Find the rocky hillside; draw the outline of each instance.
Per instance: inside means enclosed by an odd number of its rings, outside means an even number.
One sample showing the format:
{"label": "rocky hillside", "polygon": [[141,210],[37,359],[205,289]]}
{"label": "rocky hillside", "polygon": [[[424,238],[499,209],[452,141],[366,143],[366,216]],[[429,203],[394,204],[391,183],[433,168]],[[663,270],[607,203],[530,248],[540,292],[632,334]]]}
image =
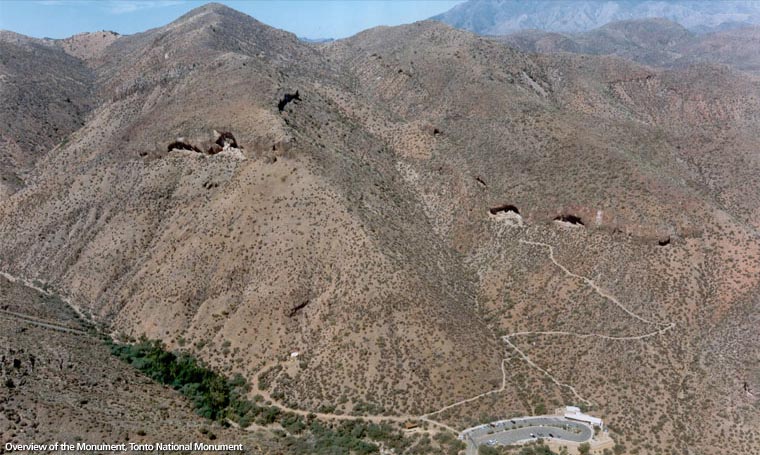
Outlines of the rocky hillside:
{"label": "rocky hillside", "polygon": [[760,26],[751,26],[738,29],[708,34],[701,38],[684,44],[681,51],[686,57],[687,62],[709,62],[725,64],[744,71],[760,74]]}
{"label": "rocky hillside", "polygon": [[540,30],[550,32],[583,32],[598,28],[612,22],[659,17],[679,23],[696,32],[720,31],[760,23],[760,4],[748,0],[712,2],[693,0],[661,1],[649,0],[544,0],[531,2],[516,0],[469,0],[444,13],[430,18],[453,26],[483,35],[501,35],[523,30]]}
{"label": "rocky hillside", "polygon": [[0,200],[24,186],[28,173],[39,158],[73,132],[82,127],[87,114],[94,104],[93,90],[95,77],[82,61],[67,54],[61,49],[48,41],[31,38],[5,31],[0,31],[0,87],[3,101],[0,107]]}
{"label": "rocky hillside", "polygon": [[[95,320],[126,336],[144,335],[193,352],[222,371],[257,379],[282,405],[314,411],[428,418],[459,429],[496,416],[533,414],[565,404],[587,405],[610,424],[613,438],[630,453],[713,452],[729,443],[742,453],[758,454],[758,345],[750,316],[758,311],[760,202],[756,183],[760,84],[750,74],[705,63],[661,70],[609,56],[527,54],[500,43],[432,21],[369,30],[344,40],[312,45],[223,6],[211,4],[195,10],[164,27],[114,40],[85,63],[95,77],[90,88],[100,99],[82,127],[38,161],[25,189],[0,202],[0,270],[49,283]],[[495,388],[499,393],[460,403]]]}
{"label": "rocky hillside", "polygon": [[[67,146],[40,163],[38,185],[3,206],[5,265],[62,285],[96,317],[131,335],[143,334],[177,343],[180,338],[191,341],[215,363],[255,376],[262,366],[293,351],[303,351],[319,387],[302,387],[297,400],[314,408],[343,396],[392,409],[426,409],[424,397],[456,388],[461,395],[476,393],[496,381],[502,348],[476,316],[460,321],[474,292],[473,280],[454,250],[439,245],[412,189],[403,183],[392,154],[369,133],[350,126],[337,106],[337,97],[347,89],[317,49],[232,10],[214,5],[197,10],[164,28],[119,40],[112,45],[112,58],[97,69],[104,102]],[[167,151],[167,145],[179,138],[201,145],[215,130],[233,132],[244,153],[209,156],[186,151]],[[22,205],[41,197],[35,215],[22,214]],[[22,233],[34,223],[45,240]],[[301,97],[279,108],[281,99],[298,91]],[[41,260],[55,250],[55,260]],[[479,371],[464,368],[474,361]]]}
{"label": "rocky hillside", "polygon": [[[112,355],[102,341],[88,333],[76,314],[59,299],[0,277],[0,373],[2,377],[0,388],[0,436],[6,444],[47,444],[54,441],[97,443],[129,443],[143,444],[161,441],[245,444],[250,454],[279,453],[277,445],[258,435],[221,427],[197,416],[179,393],[158,385]],[[51,450],[37,453],[57,453]]]}

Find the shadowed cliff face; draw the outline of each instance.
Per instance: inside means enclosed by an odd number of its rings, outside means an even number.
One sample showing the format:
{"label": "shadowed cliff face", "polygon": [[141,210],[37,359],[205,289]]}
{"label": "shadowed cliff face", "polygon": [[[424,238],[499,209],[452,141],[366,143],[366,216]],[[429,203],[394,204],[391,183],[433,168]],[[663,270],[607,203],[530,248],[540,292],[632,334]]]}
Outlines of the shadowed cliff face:
{"label": "shadowed cliff face", "polygon": [[[626,445],[647,454],[696,446],[708,452],[725,442],[723,426],[740,425],[730,441],[750,454],[757,425],[741,381],[757,381],[757,370],[744,365],[757,344],[746,330],[731,332],[731,322],[756,306],[759,206],[754,177],[757,173],[758,82],[745,74],[707,65],[664,71],[609,57],[527,55],[496,42],[430,22],[369,30],[346,40],[313,46],[217,4],[200,8],[164,27],[114,40],[91,65],[100,102],[70,140],[38,162],[28,188],[0,203],[0,269],[52,283],[97,320],[124,334],[161,338],[174,348],[182,337],[190,349],[215,366],[252,377],[296,350],[304,364],[289,363],[270,388],[306,410],[337,404],[339,412],[351,412],[359,401],[396,413],[421,414],[502,386],[501,360],[508,357],[504,392],[455,408],[439,418],[461,428],[486,415],[523,415],[576,401],[569,388],[549,384],[498,337],[526,331],[564,331],[572,334],[635,338],[675,323],[664,335],[622,342],[598,337],[509,339],[530,358],[589,399]],[[213,131],[233,132],[239,153],[203,154],[166,146],[177,138],[204,151],[215,139]],[[584,229],[567,229],[552,220],[560,214],[582,220]],[[719,356],[730,341],[748,344],[736,357]],[[590,287],[584,277],[625,305],[636,318]],[[490,215],[519,208],[520,222]],[[735,410],[715,423],[715,413],[727,403]],[[724,371],[735,371],[735,380],[720,380]],[[286,93],[297,97],[280,107]],[[715,401],[696,400],[709,392]],[[529,241],[553,245],[550,251]]]}

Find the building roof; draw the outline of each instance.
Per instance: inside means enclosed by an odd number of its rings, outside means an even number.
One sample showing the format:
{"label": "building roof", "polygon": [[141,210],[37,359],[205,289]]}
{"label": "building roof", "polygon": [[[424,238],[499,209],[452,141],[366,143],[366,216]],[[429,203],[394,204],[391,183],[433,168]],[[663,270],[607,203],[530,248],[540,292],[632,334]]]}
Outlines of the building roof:
{"label": "building roof", "polygon": [[566,418],[586,422],[598,426],[604,425],[602,419],[585,414],[578,412],[565,412],[564,415]]}

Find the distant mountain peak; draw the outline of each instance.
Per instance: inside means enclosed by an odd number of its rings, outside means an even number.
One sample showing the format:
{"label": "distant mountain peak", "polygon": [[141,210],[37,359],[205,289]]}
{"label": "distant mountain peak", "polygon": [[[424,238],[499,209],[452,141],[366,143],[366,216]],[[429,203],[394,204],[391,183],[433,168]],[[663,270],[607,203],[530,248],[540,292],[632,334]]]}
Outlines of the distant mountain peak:
{"label": "distant mountain peak", "polygon": [[502,35],[522,30],[532,29],[556,32],[584,32],[601,27],[610,22],[657,17],[661,17],[678,23],[689,29],[717,28],[727,23],[749,23],[760,24],[760,2],[744,1],[727,1],[713,2],[689,0],[660,1],[646,0],[610,0],[604,1],[582,0],[555,0],[533,1],[505,0],[470,0],[432,18],[466,30],[485,35]]}
{"label": "distant mountain peak", "polygon": [[760,53],[752,37],[760,36],[760,27],[756,26],[746,27],[738,30],[716,31],[704,35],[690,30],[670,20],[659,18],[647,18],[608,23],[602,27],[587,32],[569,33],[560,33],[537,30],[526,30],[493,38],[522,51],[541,53],[573,53],[597,55],[612,55],[656,67],[672,68],[705,63],[721,63],[734,68],[750,72],[757,72],[760,67]]}

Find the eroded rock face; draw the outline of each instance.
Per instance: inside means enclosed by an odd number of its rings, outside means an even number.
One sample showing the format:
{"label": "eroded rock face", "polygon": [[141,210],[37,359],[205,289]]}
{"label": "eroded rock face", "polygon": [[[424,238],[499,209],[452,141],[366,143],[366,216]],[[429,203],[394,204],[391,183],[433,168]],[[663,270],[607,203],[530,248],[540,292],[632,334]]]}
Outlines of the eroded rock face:
{"label": "eroded rock face", "polygon": [[278,104],[278,109],[281,113],[282,112],[288,103],[298,100],[299,101],[301,100],[298,89],[294,94],[285,93],[283,97]]}
{"label": "eroded rock face", "polygon": [[208,148],[207,153],[207,154],[211,155],[215,155],[219,153],[223,150],[222,146],[216,143],[214,143]]}
{"label": "eroded rock face", "polygon": [[564,214],[554,218],[554,221],[558,221],[572,225],[585,226],[585,225],[581,218],[575,215],[568,214]]}
{"label": "eroded rock face", "polygon": [[510,204],[506,204],[498,206],[489,209],[489,215],[493,220],[503,222],[510,226],[517,227],[522,227],[524,224],[523,217],[521,216],[517,207]]}
{"label": "eroded rock face", "polygon": [[174,141],[168,145],[167,150],[170,152],[174,150],[184,150],[193,151],[199,153],[203,153],[199,148],[193,145],[183,141]]}
{"label": "eroded rock face", "polygon": [[216,140],[215,139],[215,144],[223,147],[228,146],[236,148],[240,148],[239,147],[234,137],[231,132],[222,132]]}
{"label": "eroded rock face", "polygon": [[[193,151],[200,154],[215,155],[227,149],[243,149],[238,144],[234,136],[231,132],[227,131],[219,133],[214,129],[214,135],[216,138],[212,144],[206,148],[205,152],[199,147],[181,138],[169,144],[167,148],[170,153],[173,150],[182,150]],[[204,147],[209,142],[205,142],[200,146]]]}
{"label": "eroded rock face", "polygon": [[295,317],[302,310],[310,303],[310,300],[306,300],[301,303],[293,307],[289,310],[287,314],[289,318]]}
{"label": "eroded rock face", "polygon": [[509,212],[520,215],[520,213],[517,207],[510,204],[506,204],[495,207],[489,209],[489,214],[494,215],[501,213],[509,213]]}

